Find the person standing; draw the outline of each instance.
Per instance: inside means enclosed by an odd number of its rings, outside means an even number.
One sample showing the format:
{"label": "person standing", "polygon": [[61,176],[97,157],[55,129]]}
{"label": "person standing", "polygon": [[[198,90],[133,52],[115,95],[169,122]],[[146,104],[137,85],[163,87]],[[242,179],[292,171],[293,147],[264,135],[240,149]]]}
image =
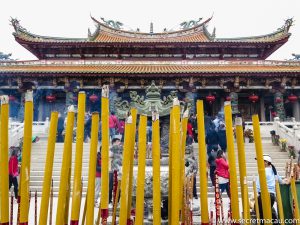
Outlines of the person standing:
{"label": "person standing", "polygon": [[121,141],[122,142],[124,142],[124,137],[125,125],[125,121],[123,120],[121,120],[119,121],[118,132],[121,136],[122,134]]}
{"label": "person standing", "polygon": [[[270,195],[271,204],[272,212],[272,219],[276,220],[277,218],[277,216],[275,210],[273,210],[273,206],[276,200],[276,196],[275,181],[278,180],[279,184],[285,184],[288,182],[284,182],[281,178],[282,177],[278,176],[277,171],[275,167],[272,163],[272,159],[271,158],[268,154],[264,154],[263,156],[265,169],[267,185],[268,191]],[[258,203],[260,215],[260,218],[264,218],[263,215],[262,203],[259,176],[256,179],[256,185],[258,196]]]}
{"label": "person standing", "polygon": [[193,141],[193,129],[192,124],[190,119],[188,120],[187,129],[187,138],[186,145],[192,145]]}
{"label": "person standing", "polygon": [[230,178],[229,169],[229,165],[226,159],[225,153],[221,150],[218,150],[217,155],[217,159],[215,160],[216,164],[216,173],[218,177],[220,193],[221,195],[225,190],[227,193],[227,195],[230,199],[230,193],[229,176]]}
{"label": "person standing", "polygon": [[64,125],[64,118],[63,118],[61,113],[59,113],[58,118],[57,133],[57,142],[61,142],[60,143],[64,141],[63,135]]}
{"label": "person standing", "polygon": [[218,147],[219,143],[219,140],[218,135],[214,128],[212,127],[210,127],[207,131],[206,138],[207,150],[207,154],[210,155],[211,150],[214,148]]}
{"label": "person standing", "polygon": [[120,162],[121,160],[122,162],[122,149],[121,142],[119,138],[113,138],[112,141],[112,146],[110,149],[110,163],[109,182],[109,203],[112,204],[113,196],[114,179],[114,175],[116,178],[118,175],[118,166]]}
{"label": "person standing", "polygon": [[226,125],[222,122],[221,121],[217,132],[219,143],[219,147],[220,145],[221,150],[223,150],[223,152],[226,152],[227,146],[226,133],[225,126]]}
{"label": "person standing", "polygon": [[115,137],[116,134],[116,130],[119,126],[119,122],[117,117],[116,117],[114,112],[111,112],[111,115],[109,117],[109,129],[111,140]]}
{"label": "person standing", "polygon": [[13,184],[14,186],[14,196],[17,201],[18,198],[18,182],[17,178],[19,174],[18,171],[18,163],[17,154],[15,150],[13,150],[11,154],[11,156],[9,160],[9,190]]}
{"label": "person standing", "polygon": [[101,185],[101,148],[100,146],[100,150],[97,154],[96,167],[96,174],[95,191],[95,207],[99,207],[98,199],[99,197]]}
{"label": "person standing", "polygon": [[216,160],[218,148],[216,147],[214,148],[213,148],[209,156],[208,157],[208,161],[210,168],[210,177],[212,184],[212,186],[215,186],[215,176],[216,164],[215,160]]}

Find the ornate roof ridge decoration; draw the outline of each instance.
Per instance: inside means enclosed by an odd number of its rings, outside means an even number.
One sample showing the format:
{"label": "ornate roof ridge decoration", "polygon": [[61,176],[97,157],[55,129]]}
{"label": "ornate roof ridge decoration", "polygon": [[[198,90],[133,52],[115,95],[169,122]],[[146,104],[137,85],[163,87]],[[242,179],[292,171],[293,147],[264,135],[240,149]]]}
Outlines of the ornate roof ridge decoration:
{"label": "ornate roof ridge decoration", "polygon": [[11,18],[10,23],[14,28],[15,32],[13,32],[13,36],[14,34],[15,38],[19,38],[25,40],[33,42],[57,42],[61,41],[66,42],[72,42],[76,41],[77,42],[84,42],[88,40],[84,38],[74,38],[56,37],[44,36],[31,33],[27,29],[20,25],[20,20],[19,20],[16,18]]}
{"label": "ornate roof ridge decoration", "polygon": [[[175,31],[166,31],[159,33],[145,33],[137,31],[130,31],[122,30],[121,23],[117,21],[109,20],[107,21],[103,19],[106,22],[101,22],[91,16],[92,20],[96,23],[96,29],[94,33],[88,30],[88,38],[75,38],[53,37],[37,35],[30,32],[20,25],[20,20],[12,18],[10,21],[15,31],[13,34],[16,38],[26,41],[32,42],[65,43],[84,43],[88,42],[119,43],[134,42],[132,43],[153,42],[192,42],[196,43],[203,42],[248,42],[252,43],[271,42],[275,42],[287,38],[291,35],[289,32],[290,27],[294,24],[292,18],[285,20],[285,24],[275,32],[265,35],[248,37],[228,38],[216,38],[215,28],[211,35],[207,28],[207,26],[212,17],[209,18],[203,22],[198,24],[197,21],[194,21],[194,26]],[[193,21],[189,21],[190,24]]]}
{"label": "ornate roof ridge decoration", "polygon": [[170,114],[170,110],[173,106],[173,99],[177,97],[177,91],[170,91],[170,94],[168,96],[164,96],[161,100],[161,89],[155,85],[155,81],[153,79],[150,86],[146,87],[145,94],[146,98],[143,96],[138,95],[137,91],[130,91],[130,102],[121,99],[120,97],[116,99],[114,103],[115,105],[116,113],[119,118],[126,118],[131,108],[135,108],[138,110],[138,114],[143,114],[151,117],[153,111],[157,112],[161,116],[166,116]]}
{"label": "ornate roof ridge decoration", "polygon": [[277,30],[273,32],[268,34],[255,36],[247,37],[227,38],[218,38],[214,41],[221,42],[236,42],[234,41],[243,42],[272,42],[283,39],[290,36],[292,34],[288,32],[290,28],[293,24],[293,18],[288,18],[290,19],[285,20],[285,24],[281,27],[277,29]]}
{"label": "ornate roof ridge decoration", "polygon": [[[188,25],[183,29],[175,31],[170,31],[164,30],[163,32],[155,33],[150,32],[150,33],[143,32],[137,31],[130,31],[124,30],[119,26],[113,25],[109,25],[108,22],[101,18],[105,23],[101,22],[92,16],[91,15],[91,19],[96,23],[96,30],[93,35],[89,35],[89,40],[93,41],[102,42],[155,42],[153,41],[162,42],[166,41],[170,42],[175,41],[173,42],[181,41],[175,39],[186,38],[190,37],[195,42],[211,41],[211,36],[208,31],[204,32],[204,28],[212,18],[212,16],[205,21],[201,23],[197,23],[200,21],[194,21],[192,20],[184,23],[190,24],[192,23],[195,25]],[[109,23],[114,24],[121,24],[123,23],[112,21],[114,20],[109,20]],[[181,40],[182,42],[187,41],[185,42],[190,42],[188,39],[186,40]]]}

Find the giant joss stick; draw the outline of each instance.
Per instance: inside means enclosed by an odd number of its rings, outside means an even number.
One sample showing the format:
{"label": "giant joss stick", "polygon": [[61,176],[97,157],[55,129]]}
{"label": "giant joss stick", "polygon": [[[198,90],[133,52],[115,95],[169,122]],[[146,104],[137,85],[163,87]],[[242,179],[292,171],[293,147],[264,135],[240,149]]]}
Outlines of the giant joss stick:
{"label": "giant joss stick", "polygon": [[263,152],[260,133],[260,128],[258,115],[257,114],[252,116],[254,135],[254,139],[256,151],[258,172],[261,191],[261,201],[265,204],[262,204],[263,214],[263,218],[261,214],[261,219],[266,219],[266,223],[264,224],[271,224],[272,215],[271,208],[271,202],[269,193],[267,185],[265,167],[263,157]]}
{"label": "giant joss stick", "polygon": [[9,221],[9,182],[8,184],[9,179],[8,162],[9,158],[8,153],[8,135],[9,107],[9,99],[7,95],[3,95],[1,99],[1,132],[0,165],[0,177],[1,181],[0,189],[1,194],[0,198],[1,200],[0,223],[2,225],[8,225]]}
{"label": "giant joss stick", "polygon": [[135,225],[143,225],[144,213],[144,194],[145,178],[146,158],[146,136],[147,116],[145,115],[141,115],[140,117],[138,135],[139,135],[138,142],[138,171],[137,180],[136,201],[136,216]]}
{"label": "giant joss stick", "polygon": [[159,120],[159,116],[158,112],[152,112],[152,152],[153,172],[153,224],[156,225],[160,225],[161,223],[161,206],[160,175],[160,131]]}
{"label": "giant joss stick", "polygon": [[86,224],[89,225],[93,225],[94,223],[94,206],[95,186],[96,168],[97,154],[98,136],[99,118],[99,114],[97,113],[93,113],[92,116],[92,125],[91,134],[90,155],[89,165],[88,186],[87,203]]}
{"label": "giant joss stick", "polygon": [[21,179],[20,183],[20,187],[22,187],[20,191],[21,192],[20,197],[20,225],[28,225],[29,202],[29,193],[30,171],[31,148],[32,144],[32,134],[33,112],[33,92],[28,90],[26,94],[25,92],[25,107],[24,130],[23,145],[22,156],[21,174],[20,175]]}
{"label": "giant joss stick", "polygon": [[180,154],[181,156],[180,150],[181,152],[180,145],[180,107],[179,102],[177,98],[176,98],[174,99],[173,100],[173,126],[171,131],[172,133],[172,139],[171,143],[172,149],[172,159],[171,157],[172,165],[172,169],[171,173],[172,179],[172,183],[171,190],[172,188],[171,205],[171,210],[172,214],[171,219],[171,223],[172,225],[179,224],[179,212],[180,208],[179,205],[178,196],[175,194],[179,193],[180,189],[179,185],[180,183],[181,178],[180,174]]}
{"label": "giant joss stick", "polygon": [[179,195],[180,201],[181,219],[182,224],[184,223],[185,217],[184,209],[185,203],[183,194],[184,192],[185,174],[185,155],[187,130],[187,126],[188,120],[189,111],[188,109],[183,113],[183,117],[181,123],[181,158],[180,171],[181,169],[180,191]]}
{"label": "giant joss stick", "polygon": [[[227,146],[228,154],[230,178],[230,193],[232,214],[232,218],[234,221],[239,221],[240,217],[239,211],[239,207],[238,188],[237,178],[236,165],[234,149],[234,143],[233,136],[232,113],[231,105],[229,101],[226,101],[225,104],[224,108],[225,118],[226,132]],[[236,222],[235,224],[239,224],[240,223]]]}
{"label": "giant joss stick", "polygon": [[86,97],[85,92],[80,91],[78,95],[78,108],[77,119],[76,140],[76,146],[74,174],[73,191],[72,196],[72,200],[71,221],[71,225],[75,225],[78,224],[80,214],[81,196],[81,186],[82,164],[83,150],[84,132],[85,110],[86,101]]}
{"label": "giant joss stick", "polygon": [[[129,185],[128,183],[129,179],[130,165],[127,163],[123,163],[122,168],[121,190],[120,211],[119,225],[126,225],[127,223],[127,215],[128,191]],[[125,124],[125,138],[124,143],[123,158],[123,162],[129,162],[131,154],[130,152],[132,149],[131,150],[131,145],[133,133],[134,133],[132,129],[133,127],[132,120],[132,116],[129,116]]]}
{"label": "giant joss stick", "polygon": [[51,184],[53,169],[53,165],[55,148],[58,120],[58,112],[52,112],[51,115],[49,134],[48,140],[47,151],[46,161],[45,165],[45,169],[43,185],[41,204],[40,210],[39,221],[39,225],[42,225],[47,224],[48,215],[49,203],[50,192],[51,188]]}
{"label": "giant joss stick", "polygon": [[101,159],[101,201],[100,201],[102,224],[105,225],[107,224],[108,212],[108,207],[109,179],[109,126],[109,89],[108,85],[103,85],[102,89],[101,108],[101,119],[102,133],[101,131],[102,137]]}
{"label": "giant joss stick", "polygon": [[65,222],[64,218],[65,216],[64,211],[65,213],[65,208],[67,196],[67,189],[68,181],[63,179],[65,179],[69,177],[70,170],[69,163],[72,157],[72,148],[73,130],[74,126],[75,110],[73,105],[71,105],[68,110],[66,129],[65,139],[64,142],[64,146],[62,163],[61,172],[61,180],[59,188],[59,193],[57,207],[56,221],[56,225],[63,225]]}
{"label": "giant joss stick", "polygon": [[[206,163],[202,163],[207,161],[206,157],[207,159],[206,152],[205,133],[204,118],[204,114],[203,101],[198,99],[197,104],[197,120],[198,132],[199,160],[199,166],[200,188],[200,192],[201,214],[201,223],[204,225],[209,224],[208,202],[207,191],[207,172]],[[201,163],[200,161],[201,158]]]}
{"label": "giant joss stick", "polygon": [[135,140],[136,129],[137,113],[137,109],[133,108],[131,109],[132,123],[132,130],[133,134],[131,143],[130,160],[130,167],[129,178],[128,197],[127,216],[127,223],[131,223],[131,216],[132,198],[133,179],[133,172],[134,158]]}

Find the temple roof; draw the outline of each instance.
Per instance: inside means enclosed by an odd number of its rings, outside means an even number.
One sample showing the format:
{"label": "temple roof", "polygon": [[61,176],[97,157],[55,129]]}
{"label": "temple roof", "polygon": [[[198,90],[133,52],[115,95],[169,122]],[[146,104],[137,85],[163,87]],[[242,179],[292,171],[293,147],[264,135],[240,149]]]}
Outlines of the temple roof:
{"label": "temple roof", "polygon": [[[170,48],[193,52],[196,54],[202,53],[205,48],[205,54],[220,52],[224,52],[223,48],[233,47],[230,53],[239,49],[243,53],[253,54],[253,52],[260,53],[257,58],[264,59],[286,42],[291,34],[289,32],[290,27],[293,23],[293,19],[286,20],[284,25],[276,31],[266,35],[258,36],[235,38],[216,38],[215,31],[211,34],[207,29],[208,23],[213,18],[209,18],[203,22],[194,21],[193,25],[176,31],[168,31],[160,33],[145,33],[137,31],[129,31],[123,30],[119,27],[112,27],[109,22],[104,23],[99,21],[93,17],[91,17],[96,24],[96,31],[92,34],[89,30],[87,38],[73,38],[51,37],[33,34],[22,27],[17,19],[12,19],[11,22],[15,30],[13,34],[18,42],[34,54],[40,59],[50,58],[49,51],[56,59],[56,55],[62,52],[65,54],[80,54],[83,59],[82,51],[88,54],[113,54],[122,52],[128,54],[137,53],[131,48],[138,48],[139,53],[147,55],[148,49],[142,49],[146,46],[151,47],[151,51],[160,54],[164,51],[170,51]],[[153,51],[153,44],[158,48]],[[120,23],[112,21],[113,25]],[[203,48],[190,50],[188,48]],[[107,46],[111,44],[114,46]]]}
{"label": "temple roof", "polygon": [[216,38],[214,34],[210,34],[207,29],[207,25],[212,18],[210,18],[201,23],[189,28],[175,31],[168,31],[160,33],[148,33],[128,31],[114,28],[92,17],[92,19],[96,24],[97,28],[93,35],[89,32],[88,38],[71,38],[53,37],[37,35],[30,32],[21,26],[18,20],[14,19],[12,21],[15,31],[13,34],[16,38],[26,41],[33,42],[75,42],[79,43],[84,42],[119,43],[126,42],[126,43],[131,42],[135,43],[148,42],[197,42],[195,43],[204,42],[253,42],[258,43],[269,42],[273,42],[284,39],[290,35],[289,30],[292,22],[288,22],[276,31],[265,35],[248,37],[230,38]]}
{"label": "temple roof", "polygon": [[125,74],[135,76],[145,74],[168,74],[176,76],[176,74],[224,74],[239,74],[250,75],[253,73],[265,74],[271,76],[275,73],[291,73],[296,75],[300,73],[300,62],[274,61],[242,61],[238,62],[226,61],[197,61],[183,62],[141,61],[124,61],[117,63],[114,61],[65,61],[67,62],[44,60],[39,61],[9,62],[4,63],[0,63],[0,74],[18,74],[22,75],[31,74],[38,74],[38,76],[43,76],[43,74],[54,74],[58,75],[63,74],[89,74],[90,76],[102,74],[105,75],[109,74],[112,75]]}

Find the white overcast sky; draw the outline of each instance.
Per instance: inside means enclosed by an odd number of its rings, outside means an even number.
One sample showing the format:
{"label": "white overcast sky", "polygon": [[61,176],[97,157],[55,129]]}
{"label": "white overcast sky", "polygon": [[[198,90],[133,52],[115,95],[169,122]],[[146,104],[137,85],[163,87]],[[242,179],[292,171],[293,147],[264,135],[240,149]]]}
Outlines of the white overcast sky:
{"label": "white overcast sky", "polygon": [[87,37],[87,29],[90,28],[93,32],[95,28],[93,21],[90,18],[90,14],[100,20],[100,17],[121,21],[127,29],[135,29],[139,27],[141,31],[149,32],[150,22],[154,22],[154,32],[161,32],[165,27],[169,29],[173,28],[180,23],[187,20],[195,20],[202,16],[204,20],[214,14],[208,28],[211,32],[215,26],[217,38],[224,37],[239,37],[268,34],[276,30],[284,24],[284,20],[293,16],[295,21],[294,26],[289,30],[292,34],[288,42],[267,59],[283,60],[292,58],[291,54],[294,53],[300,54],[300,0],[204,0],[103,0],[20,0],[6,1],[2,0],[0,6],[0,52],[9,53],[13,54],[13,58],[22,60],[35,59],[33,55],[17,43],[12,35],[13,29],[9,24],[10,17],[15,17],[19,19],[22,26],[32,33],[47,36],[70,37]]}

